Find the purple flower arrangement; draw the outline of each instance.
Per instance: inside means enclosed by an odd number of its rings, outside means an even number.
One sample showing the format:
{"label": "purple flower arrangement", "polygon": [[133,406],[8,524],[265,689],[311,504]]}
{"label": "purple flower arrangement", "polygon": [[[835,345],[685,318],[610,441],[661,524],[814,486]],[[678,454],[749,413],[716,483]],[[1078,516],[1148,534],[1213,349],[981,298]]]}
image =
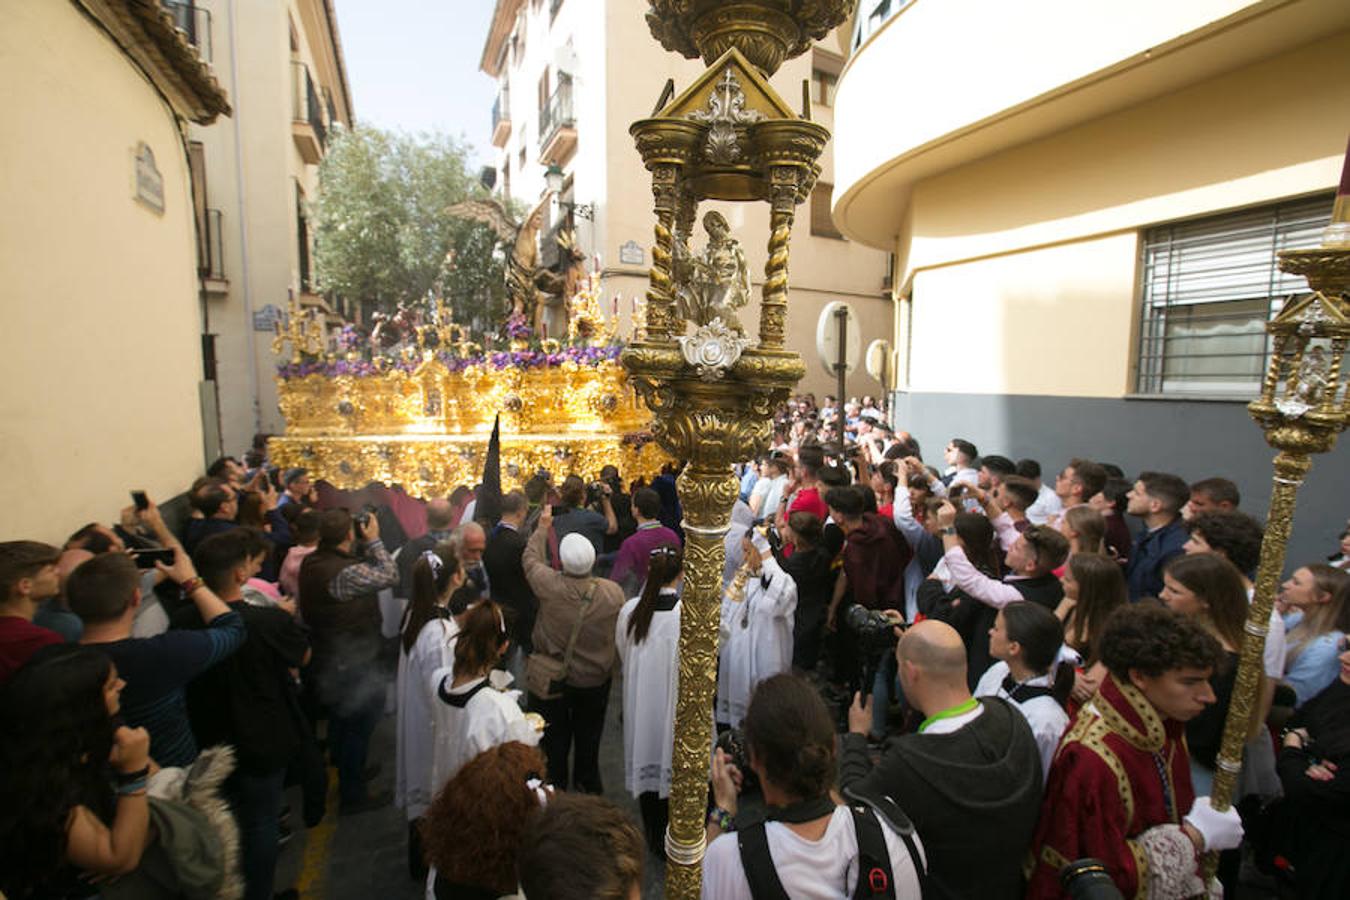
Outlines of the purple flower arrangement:
{"label": "purple flower arrangement", "polygon": [[526,317],[523,313],[516,313],[508,317],[505,328],[507,339],[527,341],[533,338],[533,330],[528,323]]}
{"label": "purple flower arrangement", "polygon": [[[513,368],[525,369],[557,367],[569,363],[582,367],[594,367],[618,360],[623,347],[619,342],[598,347],[586,345],[563,347],[552,353],[535,348],[517,351],[492,351],[463,358],[448,351],[441,351],[436,357],[452,372],[459,372],[475,365],[497,371]],[[313,360],[278,365],[278,375],[285,379],[302,378],[313,375],[328,377],[371,377],[397,370],[412,374],[421,364],[421,360],[377,356],[372,359],[345,360]]]}

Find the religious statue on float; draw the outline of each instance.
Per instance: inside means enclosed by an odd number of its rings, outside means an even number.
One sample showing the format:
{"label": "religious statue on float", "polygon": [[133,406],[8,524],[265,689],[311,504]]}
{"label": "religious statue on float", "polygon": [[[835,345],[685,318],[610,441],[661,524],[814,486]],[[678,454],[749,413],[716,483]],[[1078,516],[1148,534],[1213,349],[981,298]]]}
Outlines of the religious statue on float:
{"label": "religious statue on float", "polygon": [[573,230],[561,228],[552,239],[556,242],[559,258],[557,264],[551,267],[543,264],[540,251],[540,234],[552,196],[548,193],[520,223],[495,199],[477,199],[460,202],[447,209],[450,215],[489,224],[497,234],[507,253],[507,292],[511,308],[502,330],[511,340],[528,335],[562,337],[568,333],[567,298],[574,295],[585,279],[585,254],[580,250]]}
{"label": "religious statue on float", "polygon": [[733,237],[726,219],[717,211],[710,211],[703,218],[703,225],[709,238],[701,254],[694,256],[682,242],[677,242],[674,249],[673,274],[676,285],[677,312],[680,317],[699,326],[707,326],[718,318],[732,333],[745,334],[736,312],[750,302],[751,290],[747,261],[739,242]]}

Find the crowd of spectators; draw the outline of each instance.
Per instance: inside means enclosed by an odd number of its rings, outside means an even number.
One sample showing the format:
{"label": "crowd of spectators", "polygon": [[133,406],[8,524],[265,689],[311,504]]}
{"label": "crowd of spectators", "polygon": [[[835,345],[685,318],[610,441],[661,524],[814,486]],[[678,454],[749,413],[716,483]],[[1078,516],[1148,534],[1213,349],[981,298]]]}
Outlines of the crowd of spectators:
{"label": "crowd of spectators", "polygon": [[[897,897],[1061,897],[1061,870],[1095,858],[1124,896],[1182,897],[1204,892],[1202,855],[1218,851],[1221,890],[1235,892],[1244,860],[1308,898],[1350,893],[1350,857],[1335,848],[1348,830],[1350,748],[1350,536],[1327,561],[1295,560],[1270,619],[1234,811],[1209,802],[1243,645],[1264,529],[1221,475],[1191,482],[1164,471],[1125,472],[1111,462],[1072,456],[1052,477],[1038,461],[985,452],[953,435],[935,461],[872,400],[805,396],[779,410],[768,454],[739,467],[740,493],[726,534],[715,701],[706,716],[718,747],[711,762],[704,897],[861,896],[880,879]],[[6,897],[193,896],[201,889],[266,900],[285,893],[274,883],[279,849],[292,826],[286,789],[297,786],[303,825],[398,805],[408,820],[408,871],[434,897],[631,897],[647,865],[666,856],[686,549],[674,466],[650,482],[624,482],[612,466],[587,479],[541,471],[505,494],[474,486],[420,504],[382,494],[342,495],[300,469],[275,470],[259,450],[244,463],[222,458],[185,491],[187,511],[175,526],[140,492],[112,525],[86,524],[59,547],[29,540],[0,543],[0,822],[0,888]],[[624,771],[605,771],[599,748],[615,679],[621,680]],[[394,790],[378,791],[372,733],[388,710],[397,715]],[[619,778],[640,809],[641,829],[598,795]],[[336,775],[338,809],[325,809],[329,774]]]}

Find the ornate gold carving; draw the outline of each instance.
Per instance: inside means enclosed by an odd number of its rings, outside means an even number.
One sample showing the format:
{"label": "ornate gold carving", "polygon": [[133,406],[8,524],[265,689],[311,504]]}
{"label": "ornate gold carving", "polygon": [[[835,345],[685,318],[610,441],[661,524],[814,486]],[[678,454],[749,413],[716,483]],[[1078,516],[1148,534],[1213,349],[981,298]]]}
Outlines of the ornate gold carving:
{"label": "ornate gold carving", "polygon": [[[654,33],[666,46],[688,56],[703,55],[710,68],[653,116],[630,126],[638,151],[652,176],[656,219],[644,338],[628,346],[620,358],[638,395],[653,413],[652,435],[666,452],[687,464],[678,481],[687,538],[680,646],[680,688],[676,711],[666,896],[694,900],[699,894],[725,537],[739,485],[731,467],[768,449],[773,407],[784,400],[806,370],[799,356],[783,349],[786,326],[789,249],[795,207],[809,196],[829,134],[826,128],[798,117],[764,80],[787,56],[798,54],[846,17],[852,4],[838,0],[653,0],[648,18]],[[710,218],[708,247],[695,258],[688,247],[701,200],[769,201],[771,234],[757,347],[750,345],[734,315],[749,287],[742,256],[722,217]],[[690,321],[701,328],[693,336],[683,334]]]}
{"label": "ornate gold carving", "polygon": [[650,0],[647,20],[653,37],[667,49],[692,59],[701,56],[709,66],[730,47],[736,48],[768,75],[773,74],[785,59],[796,57],[809,49],[813,41],[822,38],[847,19],[856,4],[849,0],[685,0]]}

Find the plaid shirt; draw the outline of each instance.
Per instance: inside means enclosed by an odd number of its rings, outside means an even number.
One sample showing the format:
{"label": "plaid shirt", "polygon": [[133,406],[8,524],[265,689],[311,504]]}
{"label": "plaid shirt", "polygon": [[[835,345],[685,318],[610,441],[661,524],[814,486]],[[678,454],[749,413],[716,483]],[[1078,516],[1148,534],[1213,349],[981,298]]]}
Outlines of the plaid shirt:
{"label": "plaid shirt", "polygon": [[328,590],[338,600],[349,601],[361,596],[376,593],[382,589],[395,587],[399,581],[399,574],[396,562],[378,538],[366,545],[366,560],[343,568],[334,578]]}

